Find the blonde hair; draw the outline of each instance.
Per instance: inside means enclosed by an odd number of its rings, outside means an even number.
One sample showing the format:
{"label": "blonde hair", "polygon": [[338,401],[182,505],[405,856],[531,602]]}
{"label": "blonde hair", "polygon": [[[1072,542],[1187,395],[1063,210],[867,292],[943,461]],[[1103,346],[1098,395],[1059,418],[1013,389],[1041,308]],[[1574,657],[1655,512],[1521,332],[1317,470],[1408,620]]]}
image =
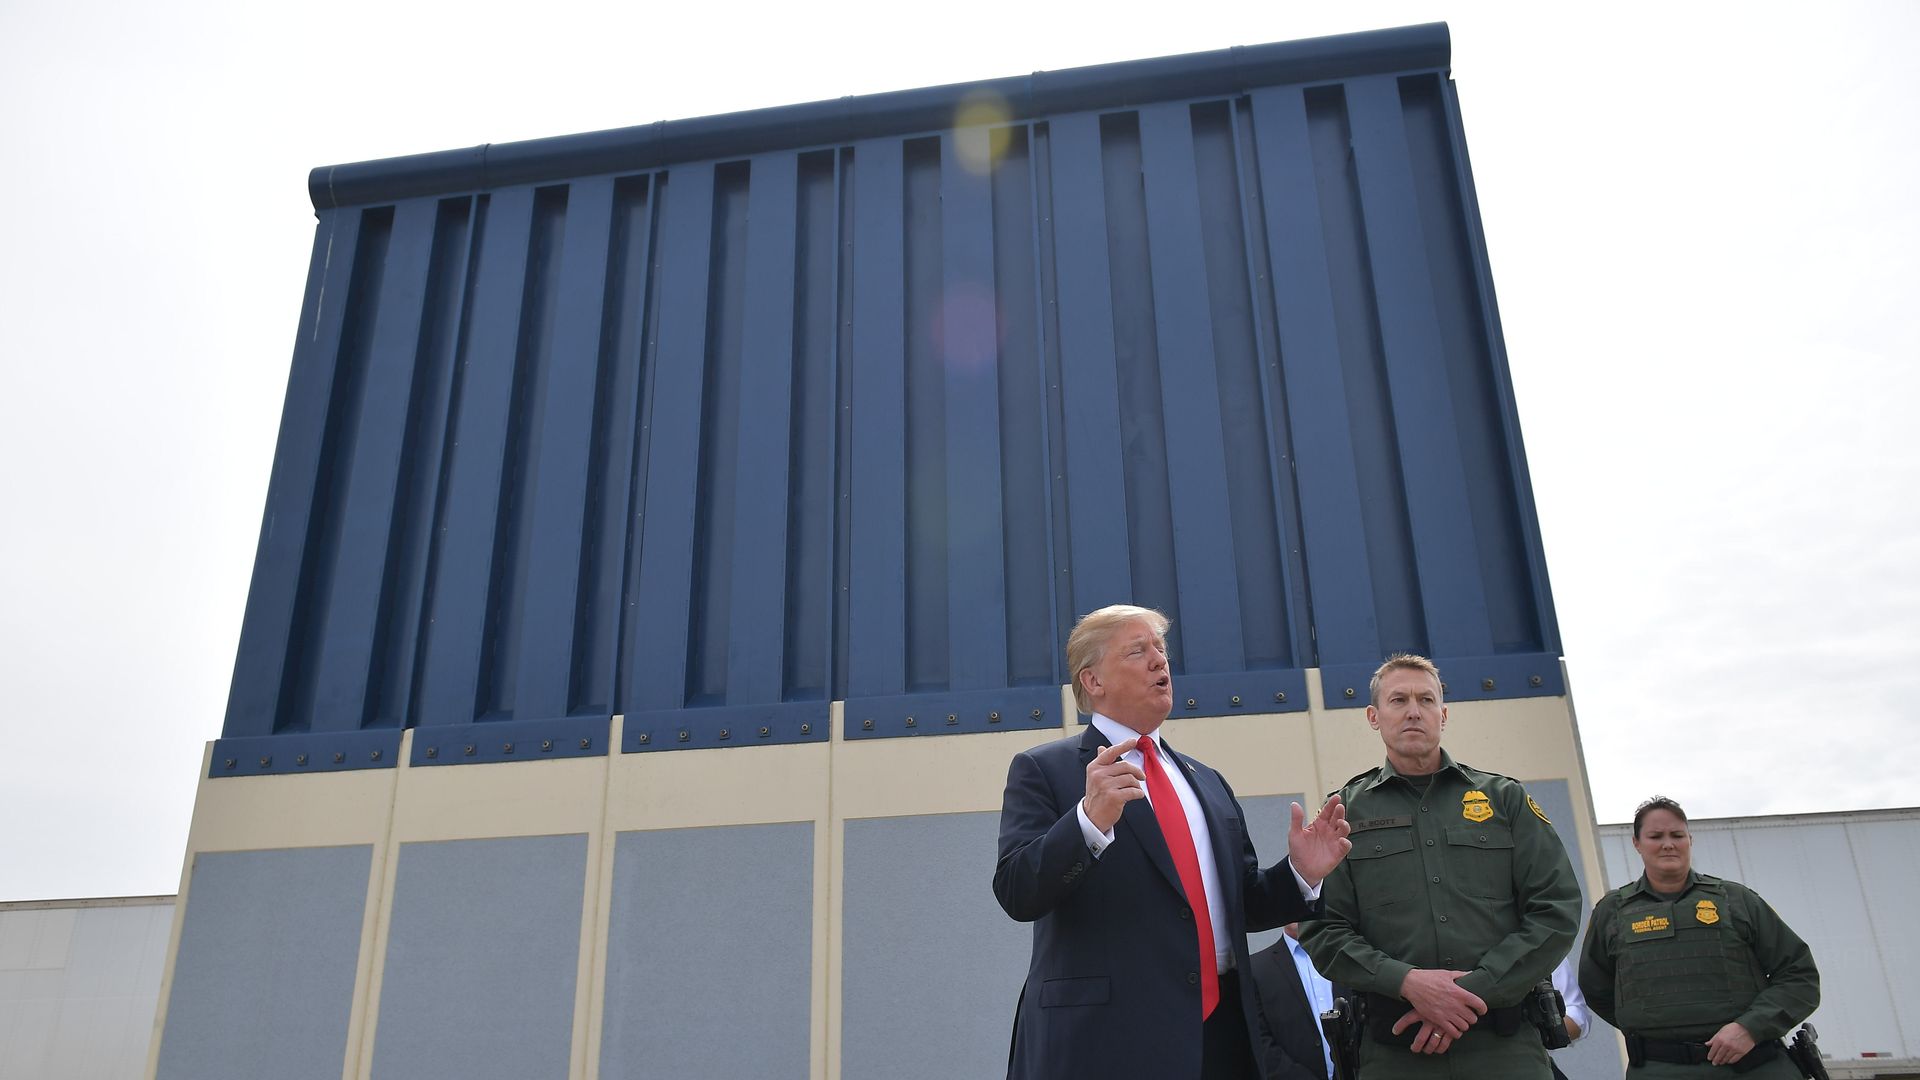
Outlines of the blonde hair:
{"label": "blonde hair", "polygon": [[1171,623],[1164,614],[1152,608],[1121,604],[1104,607],[1087,614],[1078,621],[1068,637],[1066,655],[1075,702],[1080,712],[1091,715],[1095,710],[1081,679],[1081,674],[1101,660],[1112,636],[1125,625],[1136,620],[1145,620],[1163,642]]}
{"label": "blonde hair", "polygon": [[1369,702],[1377,708],[1378,702],[1378,692],[1382,680],[1387,673],[1394,670],[1413,670],[1423,672],[1433,677],[1435,684],[1441,688],[1442,701],[1444,698],[1444,687],[1439,670],[1432,660],[1415,654],[1397,653],[1388,657],[1375,671],[1369,684]]}

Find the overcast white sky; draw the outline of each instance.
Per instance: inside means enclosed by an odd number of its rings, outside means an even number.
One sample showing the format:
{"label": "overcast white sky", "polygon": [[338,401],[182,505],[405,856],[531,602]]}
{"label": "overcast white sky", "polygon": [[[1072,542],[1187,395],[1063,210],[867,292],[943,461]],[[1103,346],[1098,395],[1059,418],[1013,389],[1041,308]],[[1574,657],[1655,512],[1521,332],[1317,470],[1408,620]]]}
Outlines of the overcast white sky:
{"label": "overcast white sky", "polygon": [[1601,821],[1619,821],[1654,790],[1679,796],[1696,817],[1920,804],[1903,750],[1920,726],[1920,458],[1911,429],[1920,387],[1920,3],[1706,4],[1048,4],[589,4],[0,1],[0,520],[0,900],[176,891],[203,742],[219,735],[314,227],[305,175],[314,166],[872,92],[1434,20],[1447,22],[1579,721]]}

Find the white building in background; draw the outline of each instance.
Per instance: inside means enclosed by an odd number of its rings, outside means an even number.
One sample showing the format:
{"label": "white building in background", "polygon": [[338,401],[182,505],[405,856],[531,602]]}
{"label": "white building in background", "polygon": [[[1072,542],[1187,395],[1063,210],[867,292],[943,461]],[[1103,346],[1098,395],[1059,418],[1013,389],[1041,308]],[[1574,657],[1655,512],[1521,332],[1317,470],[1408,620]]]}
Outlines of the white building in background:
{"label": "white building in background", "polygon": [[140,897],[0,903],[0,1080],[136,1080],[144,1074],[174,913],[174,896]]}
{"label": "white building in background", "polygon": [[[1821,974],[1822,1004],[1811,1018],[1836,1077],[1920,1075],[1920,874],[1920,808],[1692,820],[1694,869],[1740,882],[1757,891],[1810,946]],[[1631,845],[1631,824],[1601,826],[1601,850],[1609,886],[1616,887],[1638,878],[1643,864]],[[1684,792],[1673,794],[1685,806]]]}

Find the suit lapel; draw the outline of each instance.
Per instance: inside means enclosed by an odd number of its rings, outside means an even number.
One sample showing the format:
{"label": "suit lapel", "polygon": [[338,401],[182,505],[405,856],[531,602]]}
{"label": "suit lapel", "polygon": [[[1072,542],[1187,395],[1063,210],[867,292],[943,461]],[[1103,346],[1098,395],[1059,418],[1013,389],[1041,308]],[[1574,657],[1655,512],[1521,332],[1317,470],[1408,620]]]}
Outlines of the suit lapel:
{"label": "suit lapel", "polygon": [[[1173,888],[1184,896],[1184,891],[1157,818],[1148,799],[1135,799],[1127,803],[1115,828],[1116,840],[1123,832],[1129,835]],[[1112,744],[1096,726],[1089,724],[1082,738],[1080,755],[1083,767],[1093,759],[1101,749]]]}
{"label": "suit lapel", "polygon": [[1293,1010],[1295,1015],[1303,1013],[1317,1017],[1308,999],[1289,945],[1284,942],[1278,942],[1279,948],[1271,951],[1269,955],[1283,971],[1284,978],[1276,980],[1281,986],[1280,994],[1288,999],[1285,1009]]}
{"label": "suit lapel", "polygon": [[1212,771],[1197,765],[1161,740],[1168,757],[1178,763],[1195,794],[1205,818],[1220,888],[1229,893],[1221,898],[1224,910],[1232,910],[1237,901],[1233,893],[1239,883],[1237,872],[1241,864],[1238,848],[1230,846],[1237,843],[1237,832],[1228,828],[1226,824],[1231,814],[1226,790]]}

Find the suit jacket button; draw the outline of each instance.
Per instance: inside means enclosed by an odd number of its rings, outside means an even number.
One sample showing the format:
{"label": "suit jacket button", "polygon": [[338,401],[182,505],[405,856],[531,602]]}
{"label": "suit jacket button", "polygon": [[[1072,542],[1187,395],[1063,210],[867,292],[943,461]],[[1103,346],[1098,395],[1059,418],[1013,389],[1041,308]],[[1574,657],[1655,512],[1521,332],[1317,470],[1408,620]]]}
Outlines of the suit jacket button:
{"label": "suit jacket button", "polygon": [[1192,912],[1190,908],[1183,907],[1179,913],[1179,917],[1183,920],[1190,920],[1192,917]]}
{"label": "suit jacket button", "polygon": [[1189,972],[1187,976],[1187,981],[1189,985],[1196,985],[1199,980],[1199,976],[1197,972]]}

